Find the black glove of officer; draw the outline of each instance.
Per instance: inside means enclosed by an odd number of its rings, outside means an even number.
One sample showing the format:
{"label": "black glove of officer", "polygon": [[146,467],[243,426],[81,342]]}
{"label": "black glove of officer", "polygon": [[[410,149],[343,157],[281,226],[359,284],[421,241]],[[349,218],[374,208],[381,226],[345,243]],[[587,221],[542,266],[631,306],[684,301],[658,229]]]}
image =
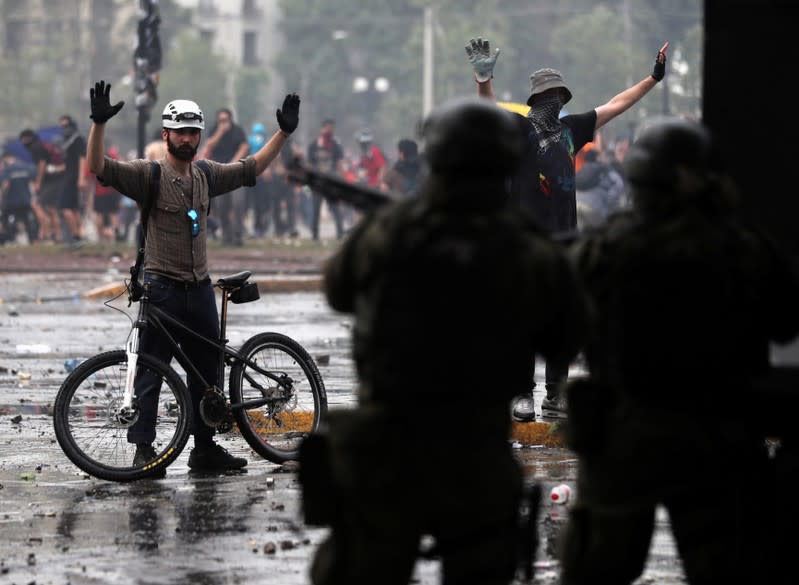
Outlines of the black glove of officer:
{"label": "black glove of officer", "polygon": [[293,133],[297,128],[299,121],[299,115],[300,97],[295,93],[286,95],[281,109],[276,109],[276,115],[279,126],[282,131],[287,134]]}
{"label": "black glove of officer", "polygon": [[666,51],[668,47],[668,42],[657,52],[656,60],[653,71],[651,75],[657,82],[661,81],[665,75],[666,55]]}
{"label": "black glove of officer", "polygon": [[112,106],[110,103],[110,92],[111,84],[107,84],[102,80],[94,84],[94,88],[90,89],[91,119],[97,124],[103,124],[109,119],[118,113],[124,105],[124,100]]}

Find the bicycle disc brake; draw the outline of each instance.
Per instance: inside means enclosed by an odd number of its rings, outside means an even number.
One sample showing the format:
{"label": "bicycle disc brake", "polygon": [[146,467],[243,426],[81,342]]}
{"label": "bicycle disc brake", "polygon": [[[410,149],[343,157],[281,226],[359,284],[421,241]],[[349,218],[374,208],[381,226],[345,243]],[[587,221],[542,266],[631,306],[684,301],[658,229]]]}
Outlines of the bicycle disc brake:
{"label": "bicycle disc brake", "polygon": [[233,418],[226,399],[224,395],[220,389],[214,387],[208,389],[201,400],[199,409],[201,418],[206,425],[214,428],[217,432],[222,433],[229,432],[232,428],[232,424]]}
{"label": "bicycle disc brake", "polygon": [[130,408],[118,407],[119,401],[115,400],[112,400],[108,408],[108,417],[111,423],[119,426],[123,428],[129,428],[135,424],[139,417],[139,410],[134,398],[134,402]]}

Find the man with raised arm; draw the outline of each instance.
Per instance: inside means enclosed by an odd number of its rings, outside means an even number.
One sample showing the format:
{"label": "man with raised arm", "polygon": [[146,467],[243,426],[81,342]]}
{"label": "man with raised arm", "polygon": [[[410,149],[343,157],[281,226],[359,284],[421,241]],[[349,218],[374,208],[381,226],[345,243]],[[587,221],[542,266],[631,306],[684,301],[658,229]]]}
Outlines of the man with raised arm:
{"label": "man with raised arm", "polygon": [[[278,128],[259,151],[238,161],[225,164],[207,160],[208,176],[193,163],[205,124],[203,112],[194,101],[183,99],[172,100],[163,110],[161,135],[167,149],[165,156],[157,162],[161,169],[156,201],[151,202],[145,242],[144,283],[149,286],[151,302],[201,335],[216,339],[219,334],[219,315],[208,269],[206,245],[206,218],[211,198],[225,194],[244,185],[253,186],[256,178],[276,157],[298,125],[300,97],[294,93],[286,96],[281,108],[276,111]],[[112,187],[141,206],[148,191],[152,163],[148,160],[118,161],[105,156],[104,135],[106,123],[125,105],[122,101],[111,105],[109,84],[99,80],[90,91],[92,125],[88,137],[87,155],[89,167],[101,183]],[[189,372],[186,382],[192,397],[194,446],[188,464],[190,468],[203,471],[222,471],[247,466],[246,459],[233,456],[213,441],[214,429],[204,424],[199,411],[199,402],[207,388]],[[138,420],[128,431],[128,441],[137,445],[133,465],[145,465],[157,456],[152,444],[155,438],[155,417],[159,383],[140,375],[136,380],[135,391],[140,413]],[[172,328],[170,332],[207,381],[215,384],[217,377],[218,355],[214,348]],[[145,328],[140,343],[140,351],[154,356],[167,364],[171,361],[174,352],[167,339]]]}
{"label": "man with raised arm", "polygon": [[[526,117],[515,114],[520,131],[526,140],[519,170],[513,179],[511,202],[532,214],[542,228],[553,234],[575,233],[577,226],[575,167],[575,156],[584,145],[593,140],[594,132],[630,108],[650,92],[665,75],[666,53],[669,45],[667,41],[658,51],[652,73],[634,85],[617,94],[605,103],[583,113],[559,117],[561,110],[572,96],[559,70],[548,68],[537,69],[530,77],[530,96],[527,101],[530,109]],[[467,57],[473,68],[479,96],[494,100],[493,72],[500,50],[491,51],[489,41],[480,37],[470,40],[466,47]],[[541,403],[543,417],[566,418],[565,406],[558,389],[568,377],[569,363],[555,362],[547,360],[545,377],[546,395]],[[533,355],[529,391],[517,397],[512,410],[514,419],[522,422],[535,420],[533,397],[535,362]]]}

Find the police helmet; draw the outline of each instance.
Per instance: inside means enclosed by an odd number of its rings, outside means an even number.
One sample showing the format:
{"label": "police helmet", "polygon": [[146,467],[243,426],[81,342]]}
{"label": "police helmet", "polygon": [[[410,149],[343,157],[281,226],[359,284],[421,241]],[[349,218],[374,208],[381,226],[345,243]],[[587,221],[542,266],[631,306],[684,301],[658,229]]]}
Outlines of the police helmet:
{"label": "police helmet", "polygon": [[469,97],[450,100],[433,110],[423,123],[421,130],[421,137],[424,144],[424,153],[432,173],[443,175],[472,176],[508,176],[519,167],[523,146],[523,137],[511,114],[491,101],[481,97]]}
{"label": "police helmet", "polygon": [[626,178],[630,185],[633,204],[645,215],[663,215],[689,208],[709,210],[715,212],[731,212],[739,205],[739,194],[733,180],[723,169],[711,139],[710,131],[702,124],[678,117],[662,117],[641,130],[625,156],[623,163]]}
{"label": "police helmet", "polygon": [[661,117],[641,129],[622,162],[627,180],[634,186],[645,186],[672,190],[680,186],[681,175],[694,175],[699,178],[710,170],[712,160],[711,137],[708,129],[698,123],[678,117]]}

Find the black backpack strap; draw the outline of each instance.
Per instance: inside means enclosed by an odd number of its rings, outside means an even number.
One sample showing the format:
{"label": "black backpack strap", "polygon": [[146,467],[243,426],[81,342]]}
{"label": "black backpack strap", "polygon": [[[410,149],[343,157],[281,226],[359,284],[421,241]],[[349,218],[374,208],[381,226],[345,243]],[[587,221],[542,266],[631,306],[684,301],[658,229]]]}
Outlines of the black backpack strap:
{"label": "black backpack strap", "polygon": [[160,187],[160,183],[161,165],[156,161],[150,161],[150,170],[148,188],[145,198],[142,202],[141,207],[141,215],[140,222],[143,232],[141,235],[142,248],[146,232],[146,227],[152,207],[158,195]]}
{"label": "black backpack strap", "polygon": [[143,290],[142,286],[139,281],[139,275],[144,259],[147,224],[152,207],[158,195],[160,188],[161,165],[156,161],[150,161],[150,169],[148,187],[140,206],[140,219],[137,236],[138,246],[137,254],[135,264],[130,268],[131,278],[131,283],[129,299],[129,303],[138,301],[141,297]]}
{"label": "black backpack strap", "polygon": [[193,162],[204,174],[206,178],[209,189],[209,203],[208,210],[207,214],[210,214],[211,208],[211,202],[210,195],[211,187],[213,183],[212,179],[212,175],[210,166],[207,160],[203,159]]}

